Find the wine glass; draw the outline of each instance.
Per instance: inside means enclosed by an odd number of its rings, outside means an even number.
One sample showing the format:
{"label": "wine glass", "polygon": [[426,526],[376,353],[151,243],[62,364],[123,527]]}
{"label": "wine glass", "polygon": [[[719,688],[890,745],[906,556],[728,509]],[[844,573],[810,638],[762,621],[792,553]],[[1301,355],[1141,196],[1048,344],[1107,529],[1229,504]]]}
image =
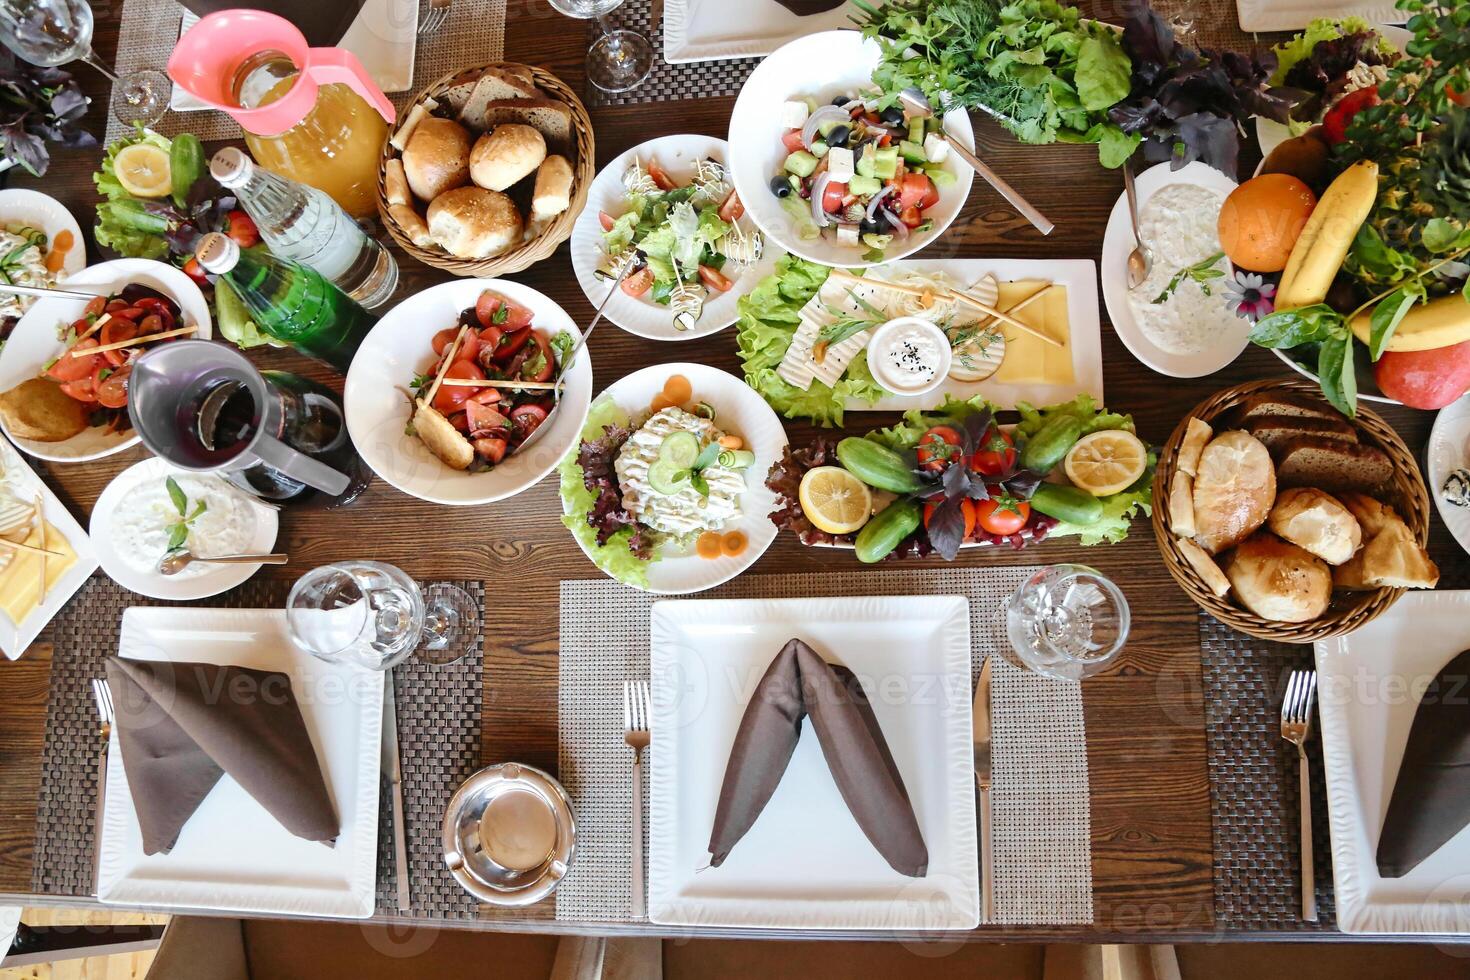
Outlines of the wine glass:
{"label": "wine glass", "polygon": [[462,589],[441,587],[432,601],[427,601],[415,580],[395,566],[375,561],[345,561],[322,566],[307,573],[294,584],[287,601],[287,619],[292,639],[299,648],[329,662],[349,662],[373,670],[387,670],[416,653],[425,662],[444,665],[460,658],[468,648],[460,642],[463,622],[468,619],[471,599]]}
{"label": "wine glass", "polygon": [[653,61],[653,48],[649,39],[637,31],[613,28],[607,16],[624,0],[548,0],[553,7],[567,16],[580,19],[597,19],[602,34],[590,47],[585,61],[589,80],[601,90],[614,93],[627,91],[639,85],[649,74]]}
{"label": "wine glass", "polygon": [[92,49],[93,13],[86,0],[0,0],[0,41],[24,61],[43,67],[56,67],[79,59],[101,72],[113,83],[112,109],[118,120],[130,126],[136,122],[151,125],[159,120],[167,108],[172,83],[163,72],[151,69],[132,72],[119,77],[98,59]]}
{"label": "wine glass", "polygon": [[1129,633],[1130,611],[1126,600],[1117,586],[1094,568],[1078,564],[1059,564],[1041,568],[1016,591],[1007,604],[1007,632],[1015,653],[1030,670],[1055,678],[1075,681],[1099,672],[1121,650]]}

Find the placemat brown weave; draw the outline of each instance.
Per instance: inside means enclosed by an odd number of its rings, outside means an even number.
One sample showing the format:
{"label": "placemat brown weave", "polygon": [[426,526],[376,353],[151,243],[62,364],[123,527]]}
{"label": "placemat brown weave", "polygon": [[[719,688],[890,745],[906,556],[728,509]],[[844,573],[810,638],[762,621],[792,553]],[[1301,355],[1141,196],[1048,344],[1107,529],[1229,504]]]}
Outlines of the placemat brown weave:
{"label": "placemat brown weave", "polygon": [[1277,643],[1241,635],[1201,611],[1199,621],[1214,851],[1215,912],[1217,929],[1336,930],[1323,767],[1315,717],[1307,747],[1311,771],[1315,880],[1319,923],[1301,920],[1298,764],[1296,750],[1280,736],[1280,705],[1290,671],[1314,666],[1312,646]]}
{"label": "placemat brown weave", "polygon": [[[103,577],[94,577],[82,588],[41,637],[54,645],[52,661],[31,889],[38,894],[85,896],[93,892],[98,721],[90,687],[91,679],[103,675],[103,659],[116,651],[122,613],[127,607],[175,605],[142,597]],[[443,869],[440,827],[444,805],[455,788],[480,766],[482,662],[477,641],[471,654],[455,664],[435,667],[412,660],[394,669],[414,914],[451,918],[474,918],[477,906]],[[380,796],[377,915],[404,914],[397,908],[392,823],[391,795],[385,779]],[[256,579],[200,605],[246,608],[283,608],[291,582]],[[463,624],[468,637],[483,636],[484,583],[477,581],[421,583],[430,598],[440,586],[458,586],[471,594],[475,621]]]}
{"label": "placemat brown weave", "polygon": [[[654,48],[653,65],[648,77],[634,90],[623,93],[607,93],[587,83],[584,102],[590,107],[626,105],[736,95],[761,58],[734,59],[670,64],[663,57],[663,17],[653,17],[654,0],[627,0],[612,16],[618,27],[637,31],[649,38]],[[601,36],[597,22],[589,20],[588,45]],[[728,0],[736,4],[742,0]]]}

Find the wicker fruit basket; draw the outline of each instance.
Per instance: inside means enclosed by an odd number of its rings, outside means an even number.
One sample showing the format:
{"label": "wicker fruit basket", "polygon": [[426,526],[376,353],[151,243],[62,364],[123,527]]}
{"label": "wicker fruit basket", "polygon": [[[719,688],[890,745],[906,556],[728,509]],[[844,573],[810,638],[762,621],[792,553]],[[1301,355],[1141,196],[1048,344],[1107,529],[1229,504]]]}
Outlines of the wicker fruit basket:
{"label": "wicker fruit basket", "polygon": [[[1315,383],[1300,379],[1279,379],[1248,383],[1223,390],[1196,406],[1178,425],[1160,452],[1152,495],[1152,520],[1154,533],[1167,570],[1183,590],[1205,611],[1238,631],[1260,638],[1290,643],[1308,643],[1353,632],[1380,615],[1399,599],[1405,590],[1387,587],[1365,592],[1334,591],[1329,609],[1318,619],[1304,623],[1284,623],[1260,618],[1234,602],[1229,594],[1218,598],[1189,564],[1168,524],[1168,492],[1174,473],[1177,453],[1186,431],[1189,416],[1198,417],[1221,432],[1233,411],[1252,395],[1263,392],[1280,392],[1324,402]],[[1390,502],[1423,545],[1428,542],[1430,500],[1417,462],[1401,438],[1382,418],[1360,404],[1355,422],[1361,442],[1381,448],[1392,460],[1394,471]]]}
{"label": "wicker fruit basket", "polygon": [[423,263],[461,276],[490,278],[520,271],[551,255],[559,245],[570,237],[576,219],[586,202],[595,169],[595,147],[592,123],[585,107],[574,91],[554,75],[539,67],[502,62],[462,69],[444,76],[421,91],[400,118],[401,123],[413,106],[433,97],[443,107],[447,92],[462,83],[477,79],[487,67],[513,68],[530,75],[547,97],[564,102],[571,111],[574,141],[572,165],[574,178],[569,206],[532,240],[511,251],[485,259],[464,259],[453,256],[438,246],[419,247],[389,214],[385,183],[386,164],[400,153],[385,139],[380,158],[378,189],[378,208],[381,219],[392,237],[403,250]]}

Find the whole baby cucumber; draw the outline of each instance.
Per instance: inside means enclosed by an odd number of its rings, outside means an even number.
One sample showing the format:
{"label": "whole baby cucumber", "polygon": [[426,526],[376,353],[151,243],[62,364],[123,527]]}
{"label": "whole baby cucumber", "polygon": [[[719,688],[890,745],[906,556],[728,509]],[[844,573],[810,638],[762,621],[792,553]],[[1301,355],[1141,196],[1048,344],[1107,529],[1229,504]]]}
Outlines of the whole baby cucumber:
{"label": "whole baby cucumber", "polygon": [[849,437],[841,440],[837,447],[837,456],[843,467],[870,486],[895,493],[910,493],[920,488],[921,483],[908,462],[898,453],[869,439],[857,437]]}
{"label": "whole baby cucumber", "polygon": [[1023,447],[1020,459],[1023,468],[1045,475],[1063,461],[1067,453],[1080,437],[1082,428],[1082,421],[1073,415],[1058,415],[1046,423]]}
{"label": "whole baby cucumber", "polygon": [[1078,488],[1057,484],[1041,483],[1037,487],[1030,501],[1032,507],[1041,513],[1071,524],[1090,525],[1102,518],[1104,506],[1101,500]]}
{"label": "whole baby cucumber", "polygon": [[856,556],[862,563],[873,563],[880,561],[888,555],[919,526],[922,514],[922,507],[914,500],[902,499],[891,504],[871,519],[858,534],[855,543]]}

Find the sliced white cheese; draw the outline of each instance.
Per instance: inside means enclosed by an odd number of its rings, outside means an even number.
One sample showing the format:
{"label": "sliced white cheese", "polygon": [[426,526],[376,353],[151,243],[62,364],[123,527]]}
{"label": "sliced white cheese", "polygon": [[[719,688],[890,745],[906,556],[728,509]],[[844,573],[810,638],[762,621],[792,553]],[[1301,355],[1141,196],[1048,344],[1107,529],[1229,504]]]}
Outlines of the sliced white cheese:
{"label": "sliced white cheese", "polygon": [[848,183],[855,174],[853,150],[847,147],[832,147],[828,155],[828,172],[834,182]]}
{"label": "sliced white cheese", "polygon": [[837,243],[856,247],[860,244],[859,237],[859,226],[854,223],[840,223],[838,226],[837,237]]}
{"label": "sliced white cheese", "polygon": [[880,293],[888,292],[864,284],[843,282],[830,277],[818,293],[800,312],[801,323],[776,370],[779,377],[796,387],[808,389],[814,379],[833,387],[838,382],[852,361],[867,345],[872,332],[865,330],[827,348],[824,358],[819,364],[811,353],[822,329],[844,316],[871,318],[851,297],[855,294],[881,311],[887,307]]}
{"label": "sliced white cheese", "polygon": [[803,127],[809,117],[809,107],[805,101],[786,101],[781,108],[781,124],[786,128],[793,129]]}
{"label": "sliced white cheese", "polygon": [[923,148],[926,159],[931,163],[942,163],[948,158],[950,147],[948,140],[938,133],[929,133],[924,139]]}

